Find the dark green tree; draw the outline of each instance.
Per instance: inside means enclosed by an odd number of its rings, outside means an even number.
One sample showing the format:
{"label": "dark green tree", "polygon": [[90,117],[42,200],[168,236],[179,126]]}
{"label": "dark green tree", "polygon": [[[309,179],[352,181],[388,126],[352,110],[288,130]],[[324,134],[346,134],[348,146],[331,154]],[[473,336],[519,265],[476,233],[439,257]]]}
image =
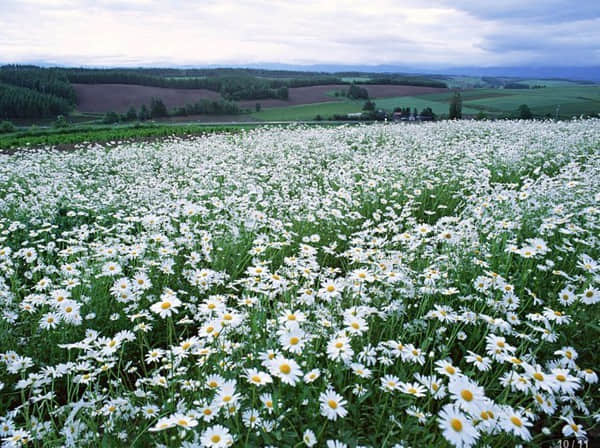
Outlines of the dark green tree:
{"label": "dark green tree", "polygon": [[0,134],[5,133],[15,132],[16,128],[12,122],[8,121],[2,121],[0,124]]}
{"label": "dark green tree", "polygon": [[518,107],[517,113],[518,111],[518,117],[521,119],[529,119],[533,118],[533,115],[530,109],[527,104],[523,104]]}
{"label": "dark green tree", "polygon": [[54,127],[57,128],[65,128],[69,126],[69,124],[66,119],[63,115],[58,115],[56,120],[54,123]]}
{"label": "dark green tree", "polygon": [[353,83],[349,88],[346,96],[351,99],[368,99],[369,97],[367,89],[359,87],[359,86]]}
{"label": "dark green tree", "polygon": [[146,105],[144,104],[143,104],[140,109],[138,116],[138,117],[140,121],[144,121],[150,118],[150,114]]}
{"label": "dark green tree", "polygon": [[374,111],[376,106],[376,103],[370,100],[367,100],[364,104],[362,110],[367,111]]}
{"label": "dark green tree", "polygon": [[256,112],[260,112],[261,110],[261,103],[256,103],[255,106],[255,110]]}
{"label": "dark green tree", "polygon": [[128,121],[134,121],[137,119],[138,115],[135,107],[133,106],[131,106],[128,110],[125,116],[125,119]]}
{"label": "dark green tree", "polygon": [[103,118],[103,123],[108,124],[118,123],[119,121],[119,114],[113,111],[110,111],[105,114]]}
{"label": "dark green tree", "polygon": [[449,109],[449,119],[462,119],[462,98],[459,92],[455,92],[450,102]]}
{"label": "dark green tree", "polygon": [[427,120],[435,120],[435,116],[436,117],[431,107],[426,107],[420,112],[421,117]]}
{"label": "dark green tree", "polygon": [[151,118],[155,118],[164,117],[168,115],[167,109],[165,105],[161,99],[159,98],[153,98],[151,99],[150,110],[150,114]]}

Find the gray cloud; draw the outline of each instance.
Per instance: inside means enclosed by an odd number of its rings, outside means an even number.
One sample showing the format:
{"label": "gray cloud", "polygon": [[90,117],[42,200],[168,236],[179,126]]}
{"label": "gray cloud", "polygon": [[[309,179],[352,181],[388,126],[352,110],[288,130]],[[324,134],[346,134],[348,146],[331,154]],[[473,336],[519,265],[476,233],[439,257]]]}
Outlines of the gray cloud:
{"label": "gray cloud", "polygon": [[484,2],[472,0],[435,0],[426,4],[416,0],[356,0],[352,2],[307,0],[303,1],[251,0],[160,1],[156,0],[1,0],[0,29],[0,56],[6,63],[45,59],[65,64],[136,65],[145,63],[184,64],[246,63],[258,62],[376,64],[387,63],[451,65],[492,65],[537,63],[550,65],[563,64],[583,65],[600,64],[598,45],[600,41],[600,3],[551,0]]}

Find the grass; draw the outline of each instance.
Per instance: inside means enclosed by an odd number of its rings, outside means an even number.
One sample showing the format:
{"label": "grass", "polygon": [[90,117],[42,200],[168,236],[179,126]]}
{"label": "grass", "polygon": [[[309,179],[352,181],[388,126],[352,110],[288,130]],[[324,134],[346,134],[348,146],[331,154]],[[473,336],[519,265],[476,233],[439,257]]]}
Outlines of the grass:
{"label": "grass", "polygon": [[[390,112],[396,107],[406,107],[417,108],[419,112],[426,107],[431,107],[434,113],[439,115],[444,114],[448,114],[449,108],[448,102],[433,101],[425,96],[404,96],[400,97],[394,97],[382,99],[375,99],[376,106],[377,110],[381,108]],[[463,105],[463,114],[476,114],[478,111]]]}
{"label": "grass", "polygon": [[[581,367],[597,370],[600,305],[558,302],[562,288],[582,297],[586,288],[597,287],[597,268],[578,263],[585,255],[599,261],[597,195],[600,172],[598,119],[570,122],[441,122],[407,128],[392,125],[322,128],[300,126],[147,145],[126,145],[75,153],[40,152],[7,159],[0,171],[5,186],[0,192],[1,265],[3,316],[0,320],[0,420],[9,422],[8,438],[19,428],[31,432],[30,446],[200,446],[197,439],[218,423],[236,437],[235,446],[301,446],[306,429],[314,433],[319,447],[334,439],[355,447],[451,447],[440,427],[441,412],[459,401],[457,389],[441,394],[454,385],[481,392],[474,412],[465,406],[454,413],[466,424],[472,421],[482,446],[546,446],[566,423],[559,416],[570,411],[592,438],[599,423],[578,408],[584,405],[595,414],[600,398],[597,385],[580,380],[572,395],[553,390],[523,389],[506,379],[535,367],[550,379],[560,367],[574,381]],[[299,364],[302,374],[318,368],[317,380],[283,381],[286,371],[267,360],[271,350]],[[331,388],[342,397],[348,414],[332,420],[323,394]],[[533,401],[535,392],[560,403],[553,414],[543,412]],[[212,389],[212,374],[235,381],[235,393]],[[249,368],[271,373],[271,382],[259,386],[250,382]],[[478,370],[467,356],[471,351],[487,358],[491,368]],[[510,430],[510,416],[516,412],[527,424],[518,426],[531,440]],[[479,405],[494,410],[493,427],[481,424]],[[451,378],[436,364],[445,360],[463,373]],[[67,319],[67,307],[76,306],[84,319],[77,324]],[[270,429],[248,425],[248,412],[254,412]],[[416,373],[438,377],[422,387],[414,382]],[[53,327],[43,327],[49,313],[64,317]],[[165,316],[161,312],[174,296],[182,301]],[[301,338],[305,348],[292,352],[292,334]],[[157,349],[165,354],[151,363],[145,357]],[[533,249],[530,237],[543,238],[542,249]],[[148,275],[142,290],[133,281],[140,274]],[[210,405],[215,417],[203,421],[203,409]],[[113,276],[106,266],[117,264],[120,274]],[[126,279],[128,297],[116,289]],[[157,409],[151,416],[144,409],[151,404]],[[525,257],[523,249],[538,251]]]}
{"label": "grass", "polygon": [[[535,115],[544,115],[548,113],[554,114],[556,107],[560,105],[560,118],[569,118],[575,115],[600,113],[600,85],[587,86],[574,84],[572,85],[559,85],[538,89],[474,89],[461,92],[463,99],[463,113],[468,114],[472,113],[469,109],[488,113],[493,116],[514,113],[521,104],[527,104]],[[452,95],[452,92],[422,95],[420,98],[443,103],[448,101]]]}
{"label": "grass", "polygon": [[292,121],[313,120],[318,114],[324,118],[338,114],[344,114],[360,112],[362,109],[363,102],[344,101],[342,102],[334,102],[316,103],[303,105],[265,109],[261,111],[251,114],[252,117],[265,121]]}
{"label": "grass", "polygon": [[51,145],[67,145],[94,142],[101,143],[120,140],[154,138],[170,136],[198,135],[219,132],[236,132],[254,127],[250,124],[238,125],[234,124],[228,125],[204,125],[196,124],[192,125],[160,124],[138,124],[136,125],[117,125],[113,126],[101,125],[72,126],[64,129],[50,129],[44,128],[22,131],[0,135],[0,150],[4,150],[21,147],[33,147]]}
{"label": "grass", "polygon": [[[175,124],[157,123],[118,125],[95,125],[73,126],[61,129],[43,128],[31,129],[0,135],[0,151],[5,150],[10,151],[15,148],[81,144],[90,143],[102,143],[125,140],[140,140],[176,136],[183,136],[202,135],[218,133],[237,133],[259,127],[271,126],[271,124],[256,122],[258,123],[228,124]],[[317,126],[339,126],[339,122],[312,123]],[[294,126],[293,121],[282,126]]]}

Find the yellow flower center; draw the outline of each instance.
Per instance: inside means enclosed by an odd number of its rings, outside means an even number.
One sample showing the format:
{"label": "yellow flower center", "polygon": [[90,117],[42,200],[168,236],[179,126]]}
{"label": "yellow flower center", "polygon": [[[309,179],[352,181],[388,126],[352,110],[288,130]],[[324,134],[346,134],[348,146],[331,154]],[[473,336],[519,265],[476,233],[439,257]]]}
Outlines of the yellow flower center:
{"label": "yellow flower center", "polygon": [[538,381],[543,381],[544,379],[544,378],[543,374],[539,373],[540,372],[536,372],[531,376]]}
{"label": "yellow flower center", "polygon": [[172,305],[168,302],[163,302],[161,305],[161,309],[166,310],[170,308],[171,306]]}
{"label": "yellow flower center", "polygon": [[328,404],[330,408],[335,409],[339,406],[338,405],[336,401],[332,400],[328,400]]}
{"label": "yellow flower center", "polygon": [[210,442],[216,443],[220,442],[221,438],[219,435],[216,434],[212,436],[210,440],[212,441]]}
{"label": "yellow flower center", "polygon": [[343,343],[341,342],[337,342],[335,345],[336,348],[339,349],[343,347]]}
{"label": "yellow flower center", "polygon": [[461,391],[461,396],[464,400],[469,402],[473,400],[474,397],[472,392],[466,389]]}
{"label": "yellow flower center", "polygon": [[287,375],[288,374],[291,372],[291,367],[287,364],[282,364],[280,367],[280,372]]}
{"label": "yellow flower center", "polygon": [[456,373],[455,367],[454,369],[453,367],[448,365],[448,366],[445,367],[445,371],[450,374],[452,375]]}
{"label": "yellow flower center", "polygon": [[299,342],[299,338],[297,337],[294,337],[290,338],[290,342],[289,340],[290,345],[297,345]]}
{"label": "yellow flower center", "polygon": [[450,420],[450,424],[453,430],[457,432],[458,432],[462,431],[463,427],[463,426],[462,422],[458,419],[456,418],[454,418]]}
{"label": "yellow flower center", "polygon": [[566,380],[566,379],[565,375],[561,374],[557,374],[559,375],[556,375],[556,379],[561,382],[565,382]]}
{"label": "yellow flower center", "polygon": [[510,420],[514,425],[518,427],[522,427],[523,423],[522,423],[521,419],[520,419],[516,416],[512,416],[510,419]]}
{"label": "yellow flower center", "polygon": [[327,292],[331,293],[335,291],[335,287],[333,285],[329,285],[329,287],[328,285],[326,289],[327,291]]}

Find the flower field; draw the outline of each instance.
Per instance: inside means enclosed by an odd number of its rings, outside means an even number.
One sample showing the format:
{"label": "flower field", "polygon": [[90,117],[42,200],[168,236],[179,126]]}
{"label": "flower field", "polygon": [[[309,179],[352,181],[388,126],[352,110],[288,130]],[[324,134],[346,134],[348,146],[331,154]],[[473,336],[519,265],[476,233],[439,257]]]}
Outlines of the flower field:
{"label": "flower field", "polygon": [[417,126],[379,125],[327,128],[274,128],[150,143],[124,143],[108,148],[90,144],[72,152],[30,151],[0,158],[0,447],[38,446],[97,447],[402,447],[540,446],[553,440],[598,437],[600,393],[600,119],[567,122],[440,122]]}

